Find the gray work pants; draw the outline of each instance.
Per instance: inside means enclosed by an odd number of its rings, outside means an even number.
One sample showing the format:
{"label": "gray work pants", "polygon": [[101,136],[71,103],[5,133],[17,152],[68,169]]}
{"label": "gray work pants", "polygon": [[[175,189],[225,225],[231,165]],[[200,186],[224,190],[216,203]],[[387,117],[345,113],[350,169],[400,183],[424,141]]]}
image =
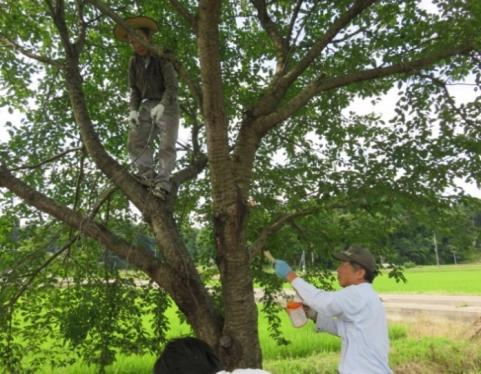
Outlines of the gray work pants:
{"label": "gray work pants", "polygon": [[[128,151],[132,162],[137,168],[142,177],[151,180],[153,184],[162,183],[168,183],[171,173],[175,166],[176,156],[176,151],[175,146],[178,134],[179,120],[179,115],[166,108],[162,117],[157,123],[153,120],[150,113],[152,108],[158,104],[159,100],[146,100],[141,103],[139,110],[139,125],[131,124],[128,136]],[[153,144],[158,137],[160,137],[160,143],[156,161],[157,165],[154,164],[153,151]]]}

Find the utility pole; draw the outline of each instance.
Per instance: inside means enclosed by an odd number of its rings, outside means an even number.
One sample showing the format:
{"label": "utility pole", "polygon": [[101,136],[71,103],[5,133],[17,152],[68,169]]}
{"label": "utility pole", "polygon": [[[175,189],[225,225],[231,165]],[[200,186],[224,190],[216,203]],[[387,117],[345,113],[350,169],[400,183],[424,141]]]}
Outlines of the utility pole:
{"label": "utility pole", "polygon": [[437,244],[436,235],[434,231],[433,237],[434,247],[436,259],[436,265],[438,266],[440,265],[439,261],[438,248]]}
{"label": "utility pole", "polygon": [[302,250],[302,252],[300,260],[300,264],[299,264],[302,269],[302,270],[305,274],[306,268],[306,263],[305,254],[305,250]]}

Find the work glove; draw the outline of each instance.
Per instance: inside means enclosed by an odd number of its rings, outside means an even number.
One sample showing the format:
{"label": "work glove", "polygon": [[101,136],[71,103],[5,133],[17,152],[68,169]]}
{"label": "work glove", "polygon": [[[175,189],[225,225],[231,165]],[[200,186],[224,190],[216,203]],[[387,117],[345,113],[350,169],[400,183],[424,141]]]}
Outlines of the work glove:
{"label": "work glove", "polygon": [[274,264],[274,268],[277,276],[282,279],[286,280],[287,278],[287,274],[293,270],[291,268],[285,261],[281,260],[275,260]]}
{"label": "work glove", "polygon": [[303,303],[303,308],[305,313],[307,317],[315,322],[317,321],[317,312],[308,306],[304,304]]}
{"label": "work glove", "polygon": [[165,109],[163,104],[160,103],[151,109],[151,116],[154,121],[155,122],[159,122],[163,115]]}
{"label": "work glove", "polygon": [[128,123],[131,124],[138,125],[139,123],[139,112],[135,110],[131,110],[127,119]]}

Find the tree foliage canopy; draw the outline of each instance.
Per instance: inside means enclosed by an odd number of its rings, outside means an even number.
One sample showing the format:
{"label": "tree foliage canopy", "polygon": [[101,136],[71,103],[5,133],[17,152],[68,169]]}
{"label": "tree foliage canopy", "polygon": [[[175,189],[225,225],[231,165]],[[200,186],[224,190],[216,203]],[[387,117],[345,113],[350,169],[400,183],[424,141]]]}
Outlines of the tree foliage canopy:
{"label": "tree foliage canopy", "polygon": [[[370,246],[376,253],[388,255],[396,245],[389,241],[389,220],[401,211],[442,208],[463,196],[455,184],[457,177],[472,182],[480,181],[480,100],[474,91],[470,102],[458,103],[450,92],[450,85],[468,81],[477,89],[480,83],[481,63],[480,52],[481,2],[464,0],[413,1],[366,0],[228,1],[203,0],[119,1],[105,3],[99,0],[3,0],[0,21],[0,105],[21,119],[4,124],[10,137],[0,145],[3,219],[25,236],[1,248],[6,285],[1,291],[2,317],[10,338],[18,327],[13,322],[15,306],[27,308],[37,302],[57,303],[59,309],[45,313],[39,323],[45,326],[55,322],[71,345],[84,348],[84,357],[91,357],[103,367],[114,359],[113,347],[123,346],[128,352],[136,341],[154,349],[164,338],[162,312],[168,294],[197,334],[216,348],[227,367],[261,365],[261,355],[256,327],[257,315],[253,286],[254,278],[270,291],[280,284],[263,270],[262,250],[269,247],[275,256],[291,258],[304,247],[327,259],[332,251],[353,241]],[[178,166],[173,177],[176,188],[166,202],[156,199],[130,175],[126,144],[127,66],[130,50],[112,38],[112,27],[128,15],[145,14],[159,21],[161,31],[154,39],[153,51],[172,61],[179,75],[183,126],[189,136],[179,144]],[[386,119],[375,113],[360,114],[348,110],[354,100],[365,99],[377,105],[389,90],[399,90],[394,116]],[[146,308],[156,308],[155,333],[147,339],[141,332],[138,319],[126,318]],[[115,266],[119,257],[157,286],[136,287],[132,278],[125,279]],[[192,227],[205,227],[202,256],[193,256]],[[21,351],[12,352],[1,358],[6,365],[19,365]],[[210,275],[220,275],[219,287],[206,287]],[[59,288],[58,279],[73,279],[72,287]],[[268,292],[264,303],[271,311],[277,307]],[[114,321],[128,321],[115,327],[116,334],[105,333]],[[123,303],[121,298],[142,300],[142,304]],[[1,343],[15,349],[9,337]],[[86,348],[101,347],[94,354]],[[454,188],[454,196],[445,195]]]}

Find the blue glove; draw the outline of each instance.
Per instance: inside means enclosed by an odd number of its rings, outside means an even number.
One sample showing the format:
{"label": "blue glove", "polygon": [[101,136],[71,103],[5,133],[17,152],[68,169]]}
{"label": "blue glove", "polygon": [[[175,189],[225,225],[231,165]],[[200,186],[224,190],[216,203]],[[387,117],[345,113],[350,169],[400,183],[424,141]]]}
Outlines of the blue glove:
{"label": "blue glove", "polygon": [[284,279],[284,280],[287,279],[287,274],[293,270],[291,268],[285,261],[281,260],[275,260],[274,266],[276,274],[278,277]]}

